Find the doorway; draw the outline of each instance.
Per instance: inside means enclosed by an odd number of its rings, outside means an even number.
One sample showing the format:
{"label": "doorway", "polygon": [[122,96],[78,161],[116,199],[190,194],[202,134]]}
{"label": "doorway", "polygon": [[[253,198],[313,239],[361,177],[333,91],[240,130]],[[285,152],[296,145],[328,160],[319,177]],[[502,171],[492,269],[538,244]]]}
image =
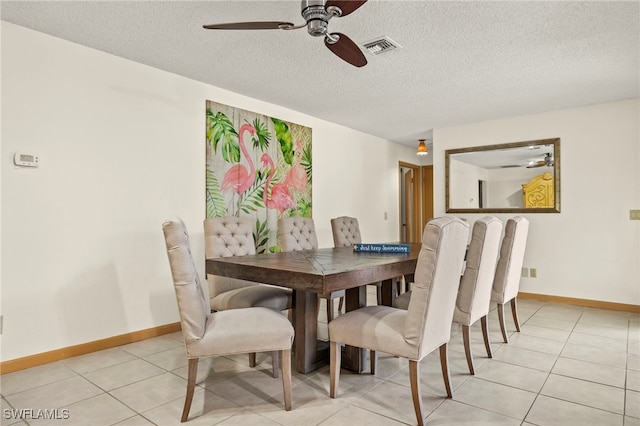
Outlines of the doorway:
{"label": "doorway", "polygon": [[433,166],[421,166],[409,163],[399,162],[399,169],[400,219],[399,240],[404,243],[415,242],[421,242],[422,232],[428,220],[433,217]]}

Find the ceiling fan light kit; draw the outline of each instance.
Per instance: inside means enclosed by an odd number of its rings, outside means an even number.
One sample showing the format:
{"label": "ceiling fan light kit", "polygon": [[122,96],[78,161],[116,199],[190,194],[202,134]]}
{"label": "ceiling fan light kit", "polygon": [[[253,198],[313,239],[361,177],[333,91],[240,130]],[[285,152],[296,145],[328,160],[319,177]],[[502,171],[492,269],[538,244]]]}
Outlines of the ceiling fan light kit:
{"label": "ceiling fan light kit", "polygon": [[323,36],[325,46],[343,60],[357,67],[361,67],[367,64],[367,60],[358,46],[348,37],[341,33],[328,33],[328,24],[331,18],[349,15],[363,5],[368,0],[330,0],[326,1],[322,0],[301,0],[301,14],[306,23],[297,26],[292,23],[279,21],[247,22],[212,24],[202,26],[206,29],[223,30],[256,30],[271,29],[292,30],[301,28],[306,26],[309,34],[316,37]]}

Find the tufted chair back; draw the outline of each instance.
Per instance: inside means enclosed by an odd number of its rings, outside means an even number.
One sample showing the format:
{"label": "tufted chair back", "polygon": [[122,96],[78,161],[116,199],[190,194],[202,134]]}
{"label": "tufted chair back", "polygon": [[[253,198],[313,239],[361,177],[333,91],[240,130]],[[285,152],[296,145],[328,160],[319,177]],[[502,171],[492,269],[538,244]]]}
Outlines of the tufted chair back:
{"label": "tufted chair back", "polygon": [[209,307],[194,262],[191,251],[188,232],[184,223],[180,218],[172,218],[163,223],[163,230],[169,262],[173,279],[175,292],[178,305],[183,336],[186,344],[188,356],[191,345],[199,341],[205,333],[205,326],[209,313]]}
{"label": "tufted chair back", "polygon": [[333,236],[334,246],[335,247],[353,246],[351,245],[362,243],[362,239],[357,218],[344,216],[331,219],[331,224]]}
{"label": "tufted chair back", "polygon": [[278,241],[283,252],[309,250],[318,248],[318,242],[313,219],[304,217],[294,216],[296,217],[287,217],[279,219],[278,224]]}
{"label": "tufted chair back", "polygon": [[520,216],[509,218],[506,224],[493,284],[493,288],[491,301],[503,304],[515,298],[518,292],[523,261],[528,233],[529,223],[528,219]]}
{"label": "tufted chair back", "polygon": [[[205,253],[206,258],[229,257],[233,256],[252,255],[256,253],[253,236],[253,220],[249,217],[242,217],[227,216],[220,218],[212,218],[204,220]],[[211,299],[220,294],[241,287],[245,287],[257,284],[248,281],[220,276],[208,275],[209,291]]]}
{"label": "tufted chair back", "polygon": [[451,332],[451,326],[457,294],[460,274],[464,260],[470,225],[458,218],[452,217],[440,217],[429,221],[425,227],[422,240],[422,247],[417,262],[414,282],[404,326],[404,338],[408,345],[415,348],[416,352],[408,358],[419,360],[436,348],[449,341]]}
{"label": "tufted chair back", "polygon": [[502,231],[502,222],[496,217],[488,216],[477,220],[474,224],[470,243],[467,251],[466,264],[460,283],[454,316],[454,322],[469,326],[482,317],[488,314],[490,306],[490,299]]}

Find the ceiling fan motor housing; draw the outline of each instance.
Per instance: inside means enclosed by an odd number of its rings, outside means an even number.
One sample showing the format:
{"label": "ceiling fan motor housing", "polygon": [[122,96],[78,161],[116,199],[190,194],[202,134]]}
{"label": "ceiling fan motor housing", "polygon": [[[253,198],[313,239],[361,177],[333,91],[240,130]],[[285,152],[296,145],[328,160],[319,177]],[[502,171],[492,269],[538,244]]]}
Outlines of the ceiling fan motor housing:
{"label": "ceiling fan motor housing", "polygon": [[309,34],[317,37],[326,35],[328,22],[334,15],[328,13],[324,6],[324,0],[301,0],[301,13],[307,24],[307,29]]}

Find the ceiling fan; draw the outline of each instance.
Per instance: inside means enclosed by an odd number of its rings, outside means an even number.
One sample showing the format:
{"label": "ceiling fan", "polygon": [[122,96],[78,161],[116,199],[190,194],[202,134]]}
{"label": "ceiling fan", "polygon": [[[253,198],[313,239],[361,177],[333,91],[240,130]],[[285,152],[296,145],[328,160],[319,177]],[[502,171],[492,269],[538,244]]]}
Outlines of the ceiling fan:
{"label": "ceiling fan", "polygon": [[361,67],[367,64],[367,60],[362,52],[352,40],[342,33],[328,33],[328,24],[330,19],[349,15],[363,5],[368,0],[326,0],[301,0],[301,13],[306,22],[297,26],[290,22],[272,21],[227,23],[203,25],[204,29],[227,30],[268,30],[272,29],[291,30],[307,27],[308,33],[315,37],[323,36],[326,47],[343,60],[357,67]]}
{"label": "ceiling fan", "polygon": [[544,159],[535,161],[536,160],[529,161],[527,168],[534,168],[546,166],[546,167],[550,167],[554,165],[554,162],[551,153],[546,153],[544,157]]}

